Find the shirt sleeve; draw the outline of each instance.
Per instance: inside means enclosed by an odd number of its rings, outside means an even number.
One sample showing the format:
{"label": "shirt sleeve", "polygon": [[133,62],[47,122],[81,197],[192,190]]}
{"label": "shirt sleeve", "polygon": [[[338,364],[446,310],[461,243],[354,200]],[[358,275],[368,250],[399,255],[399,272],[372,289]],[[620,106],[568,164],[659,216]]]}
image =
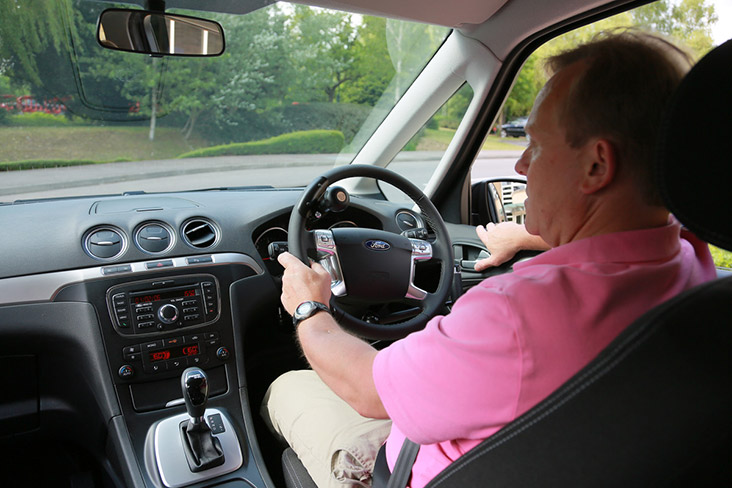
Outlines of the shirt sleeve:
{"label": "shirt sleeve", "polygon": [[515,416],[521,384],[521,349],[514,316],[502,289],[484,284],[473,288],[457,301],[449,315],[436,317],[430,321],[424,330],[414,333],[379,352],[374,363],[373,374],[377,390],[390,418],[407,437],[420,444],[430,444],[455,439],[479,439],[489,436]]}

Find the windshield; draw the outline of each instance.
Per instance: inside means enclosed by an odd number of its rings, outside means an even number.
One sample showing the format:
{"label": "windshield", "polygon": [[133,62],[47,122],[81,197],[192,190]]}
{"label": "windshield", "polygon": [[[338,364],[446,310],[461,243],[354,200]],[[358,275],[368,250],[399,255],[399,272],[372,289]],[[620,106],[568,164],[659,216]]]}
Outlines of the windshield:
{"label": "windshield", "polygon": [[[40,0],[32,2],[1,2],[0,27],[0,169],[7,170],[0,179],[0,201],[143,191],[156,192],[263,185],[300,187],[327,168],[350,161],[441,45],[448,32],[446,28],[279,3],[243,15],[171,9],[167,11],[215,20],[223,26],[226,48],[224,55],[210,58],[157,57],[105,49],[96,40],[98,14],[115,4],[82,0]],[[230,2],[239,10],[243,2]]]}

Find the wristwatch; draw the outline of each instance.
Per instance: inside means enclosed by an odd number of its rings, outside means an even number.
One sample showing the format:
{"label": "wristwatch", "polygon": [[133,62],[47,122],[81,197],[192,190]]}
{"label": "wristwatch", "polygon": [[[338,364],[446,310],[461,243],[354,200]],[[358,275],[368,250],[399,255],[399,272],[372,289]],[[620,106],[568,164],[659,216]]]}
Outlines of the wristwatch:
{"label": "wristwatch", "polygon": [[298,324],[302,321],[308,318],[321,311],[324,311],[330,314],[331,312],[328,306],[322,303],[314,301],[304,301],[298,305],[294,313],[293,318],[293,325],[297,328]]}

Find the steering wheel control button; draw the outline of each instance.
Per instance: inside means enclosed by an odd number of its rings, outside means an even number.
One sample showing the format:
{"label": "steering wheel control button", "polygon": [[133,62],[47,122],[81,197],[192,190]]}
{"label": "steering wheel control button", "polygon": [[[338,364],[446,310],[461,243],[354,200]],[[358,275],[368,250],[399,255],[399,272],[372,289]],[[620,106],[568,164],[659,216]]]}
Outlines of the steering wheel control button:
{"label": "steering wheel control button", "polygon": [[129,379],[133,377],[135,373],[134,368],[130,365],[126,364],[119,368],[118,372],[118,376],[123,379]]}
{"label": "steering wheel control button", "polygon": [[225,347],[219,347],[217,351],[216,350],[216,355],[219,360],[224,361],[228,360],[230,356],[230,354],[229,350]]}

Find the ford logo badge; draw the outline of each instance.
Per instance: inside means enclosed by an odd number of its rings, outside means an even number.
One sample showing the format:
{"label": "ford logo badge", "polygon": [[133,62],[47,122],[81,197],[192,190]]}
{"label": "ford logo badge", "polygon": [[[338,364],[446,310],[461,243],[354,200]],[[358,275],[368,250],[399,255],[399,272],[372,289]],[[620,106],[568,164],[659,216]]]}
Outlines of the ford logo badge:
{"label": "ford logo badge", "polygon": [[365,247],[370,250],[381,251],[385,251],[390,249],[390,244],[384,241],[380,240],[369,240],[365,242]]}

